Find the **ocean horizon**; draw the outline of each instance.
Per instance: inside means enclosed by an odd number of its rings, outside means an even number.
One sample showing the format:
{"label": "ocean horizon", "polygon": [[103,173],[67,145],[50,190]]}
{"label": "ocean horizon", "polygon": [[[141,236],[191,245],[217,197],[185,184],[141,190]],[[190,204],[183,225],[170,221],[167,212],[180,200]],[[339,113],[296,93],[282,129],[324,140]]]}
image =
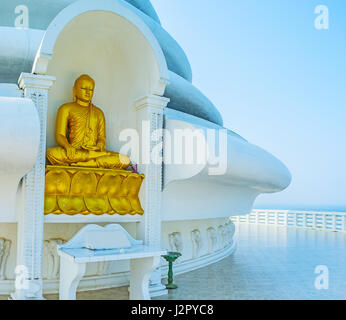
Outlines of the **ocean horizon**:
{"label": "ocean horizon", "polygon": [[346,212],[346,206],[327,206],[323,205],[319,206],[315,205],[308,206],[308,205],[301,206],[283,205],[279,206],[269,205],[267,206],[261,205],[259,206],[254,206],[253,210],[266,210],[264,209],[273,210],[293,210],[298,211],[296,210],[307,211],[312,211],[333,212]]}

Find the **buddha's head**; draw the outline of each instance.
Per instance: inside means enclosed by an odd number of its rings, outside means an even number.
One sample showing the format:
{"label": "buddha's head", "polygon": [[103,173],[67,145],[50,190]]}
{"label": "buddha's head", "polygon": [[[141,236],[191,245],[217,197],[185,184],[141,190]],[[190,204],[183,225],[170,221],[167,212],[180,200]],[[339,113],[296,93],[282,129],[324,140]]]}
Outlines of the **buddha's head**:
{"label": "buddha's head", "polygon": [[88,103],[92,101],[94,90],[95,85],[95,81],[89,76],[85,74],[84,74],[77,78],[74,84],[73,91],[74,101],[79,100],[85,103]]}

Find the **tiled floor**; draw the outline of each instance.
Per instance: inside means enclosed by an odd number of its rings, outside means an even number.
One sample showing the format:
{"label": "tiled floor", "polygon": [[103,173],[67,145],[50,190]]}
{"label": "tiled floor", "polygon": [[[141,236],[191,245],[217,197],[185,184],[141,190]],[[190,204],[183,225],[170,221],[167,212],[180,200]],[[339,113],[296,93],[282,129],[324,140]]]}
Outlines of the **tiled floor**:
{"label": "tiled floor", "polygon": [[[346,299],[346,234],[339,233],[270,226],[240,224],[239,229],[239,235],[238,248],[235,254],[211,266],[176,277],[176,282],[180,288],[175,291],[171,291],[168,296],[157,299],[251,299],[261,300],[266,299]],[[315,282],[319,274],[315,274],[316,267],[321,265],[326,266],[329,271],[329,288],[320,290],[315,288]]]}
{"label": "tiled floor", "polygon": [[[339,233],[270,226],[240,224],[238,228],[238,248],[235,254],[219,262],[204,268],[174,277],[179,289],[171,290],[168,295],[153,299],[170,299],[174,300],[197,299],[346,299],[346,234]],[[77,299],[128,299],[127,287],[89,292],[79,293]],[[315,268],[320,265],[326,266],[329,271],[329,289],[317,290],[314,283],[319,274],[315,274]],[[45,295],[49,299],[56,299],[58,295]]]}

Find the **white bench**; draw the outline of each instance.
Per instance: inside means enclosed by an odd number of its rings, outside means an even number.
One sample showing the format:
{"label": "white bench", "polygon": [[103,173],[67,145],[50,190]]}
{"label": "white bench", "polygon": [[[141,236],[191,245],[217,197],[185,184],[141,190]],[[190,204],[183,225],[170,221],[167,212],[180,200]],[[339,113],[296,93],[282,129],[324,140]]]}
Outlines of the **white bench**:
{"label": "white bench", "polygon": [[135,240],[118,224],[111,224],[104,227],[91,224],[81,229],[69,242],[58,246],[58,253],[60,257],[60,273],[59,296],[59,300],[75,300],[77,287],[85,272],[87,262],[95,262],[125,260],[130,260],[130,300],[150,300],[149,287],[149,281],[151,273],[160,265],[160,256],[166,254],[168,251],[158,248],[143,245],[143,241]]}

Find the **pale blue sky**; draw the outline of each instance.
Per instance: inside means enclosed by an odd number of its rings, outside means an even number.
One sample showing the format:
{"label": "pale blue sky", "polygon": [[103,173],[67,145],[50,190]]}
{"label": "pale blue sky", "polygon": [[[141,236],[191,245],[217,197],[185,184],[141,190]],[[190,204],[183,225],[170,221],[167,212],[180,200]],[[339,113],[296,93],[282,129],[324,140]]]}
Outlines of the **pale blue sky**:
{"label": "pale blue sky", "polygon": [[[251,142],[264,148],[282,160],[291,171],[293,178],[291,186],[282,193],[260,196],[256,202],[256,207],[284,208],[289,207],[320,208],[337,207],[346,209],[346,1],[342,0],[197,0],[152,0],[164,27],[181,45],[189,58],[193,72],[193,83],[212,100],[223,116],[225,127],[233,130]],[[316,15],[313,10],[321,3],[329,8],[329,30],[316,30],[314,26]]]}

